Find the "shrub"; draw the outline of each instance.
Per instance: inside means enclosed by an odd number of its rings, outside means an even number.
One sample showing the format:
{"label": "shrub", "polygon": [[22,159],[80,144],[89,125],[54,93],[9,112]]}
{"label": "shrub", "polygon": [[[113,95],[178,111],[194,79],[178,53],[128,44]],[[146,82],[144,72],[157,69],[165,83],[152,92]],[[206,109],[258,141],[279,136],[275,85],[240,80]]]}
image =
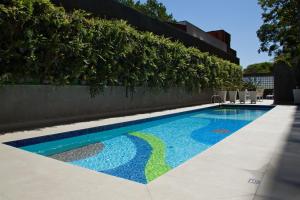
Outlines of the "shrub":
{"label": "shrub", "polygon": [[68,13],[61,7],[56,7],[47,0],[0,0],[0,84],[52,84],[56,85],[79,84],[85,84],[90,86],[92,94],[97,94],[104,86],[123,86],[132,90],[138,86],[165,88],[174,87],[183,87],[189,90],[197,90],[202,88],[217,87],[225,82],[237,83],[241,81],[242,75],[242,70],[240,66],[202,52],[197,49],[185,47],[182,43],[174,42],[164,37],[155,35],[149,32],[142,32],[135,29],[122,20],[108,20],[96,18],[85,12],[78,10]]}

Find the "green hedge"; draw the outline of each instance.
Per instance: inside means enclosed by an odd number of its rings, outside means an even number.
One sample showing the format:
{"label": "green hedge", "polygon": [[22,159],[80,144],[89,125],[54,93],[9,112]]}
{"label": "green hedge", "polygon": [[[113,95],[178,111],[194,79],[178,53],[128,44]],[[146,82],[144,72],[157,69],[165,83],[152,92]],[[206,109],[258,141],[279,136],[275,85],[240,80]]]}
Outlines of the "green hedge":
{"label": "green hedge", "polygon": [[130,89],[139,86],[166,88],[173,87],[184,87],[190,90],[196,90],[200,88],[219,87],[226,81],[237,85],[242,79],[242,70],[240,66],[202,52],[194,48],[187,48],[182,44],[151,33],[138,31],[124,21],[116,20],[115,21],[96,18],[83,11],[74,11],[68,14],[62,7],[56,7],[47,0],[0,0],[0,84],[52,84],[56,85],[79,84],[90,85],[93,93],[97,92],[105,86],[125,86]]}

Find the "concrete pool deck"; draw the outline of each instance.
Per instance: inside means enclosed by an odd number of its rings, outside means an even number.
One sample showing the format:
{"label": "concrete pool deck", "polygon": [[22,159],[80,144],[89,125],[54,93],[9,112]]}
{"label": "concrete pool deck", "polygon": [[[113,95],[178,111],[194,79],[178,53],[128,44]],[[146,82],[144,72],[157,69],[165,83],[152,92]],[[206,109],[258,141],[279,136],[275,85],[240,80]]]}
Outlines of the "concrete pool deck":
{"label": "concrete pool deck", "polygon": [[[300,144],[300,110],[295,106],[283,106],[279,105],[230,136],[212,147],[146,185],[82,168],[49,158],[28,152],[2,144],[0,144],[0,200],[33,200],[82,199],[86,200],[99,199],[117,200],[126,199],[132,200],[136,199],[155,200],[179,199],[200,200],[254,200],[270,199],[279,200],[287,200],[300,199]],[[0,136],[0,143],[4,142],[81,129],[115,123],[135,120],[212,106],[209,104],[165,111],[99,120],[52,127],[28,131],[9,133]],[[270,105],[271,101],[265,101],[259,105]]]}

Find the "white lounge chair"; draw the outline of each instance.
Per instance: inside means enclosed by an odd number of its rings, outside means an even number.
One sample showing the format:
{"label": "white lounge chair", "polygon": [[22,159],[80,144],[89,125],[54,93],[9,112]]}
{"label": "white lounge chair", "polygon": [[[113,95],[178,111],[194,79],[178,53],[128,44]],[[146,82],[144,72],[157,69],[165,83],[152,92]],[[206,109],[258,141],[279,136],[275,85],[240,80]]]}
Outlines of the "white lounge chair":
{"label": "white lounge chair", "polygon": [[252,103],[256,104],[257,98],[257,91],[249,91],[249,96],[251,105]]}
{"label": "white lounge chair", "polygon": [[262,88],[258,89],[257,90],[257,100],[262,102],[263,100],[264,89],[260,89]]}
{"label": "white lounge chair", "polygon": [[245,104],[247,99],[248,91],[246,90],[244,91],[239,91],[239,99],[240,103],[244,103]]}

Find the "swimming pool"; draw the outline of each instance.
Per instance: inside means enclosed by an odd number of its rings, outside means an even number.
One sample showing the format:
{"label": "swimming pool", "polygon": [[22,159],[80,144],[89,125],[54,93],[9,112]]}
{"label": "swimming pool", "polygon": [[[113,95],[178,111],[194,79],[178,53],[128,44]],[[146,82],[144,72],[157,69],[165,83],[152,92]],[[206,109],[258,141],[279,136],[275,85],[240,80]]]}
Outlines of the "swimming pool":
{"label": "swimming pool", "polygon": [[155,179],[217,143],[270,110],[273,107],[261,106],[223,106],[219,107],[213,107],[136,121],[93,128],[28,139],[4,143],[24,150],[46,156],[82,167],[145,184]]}

